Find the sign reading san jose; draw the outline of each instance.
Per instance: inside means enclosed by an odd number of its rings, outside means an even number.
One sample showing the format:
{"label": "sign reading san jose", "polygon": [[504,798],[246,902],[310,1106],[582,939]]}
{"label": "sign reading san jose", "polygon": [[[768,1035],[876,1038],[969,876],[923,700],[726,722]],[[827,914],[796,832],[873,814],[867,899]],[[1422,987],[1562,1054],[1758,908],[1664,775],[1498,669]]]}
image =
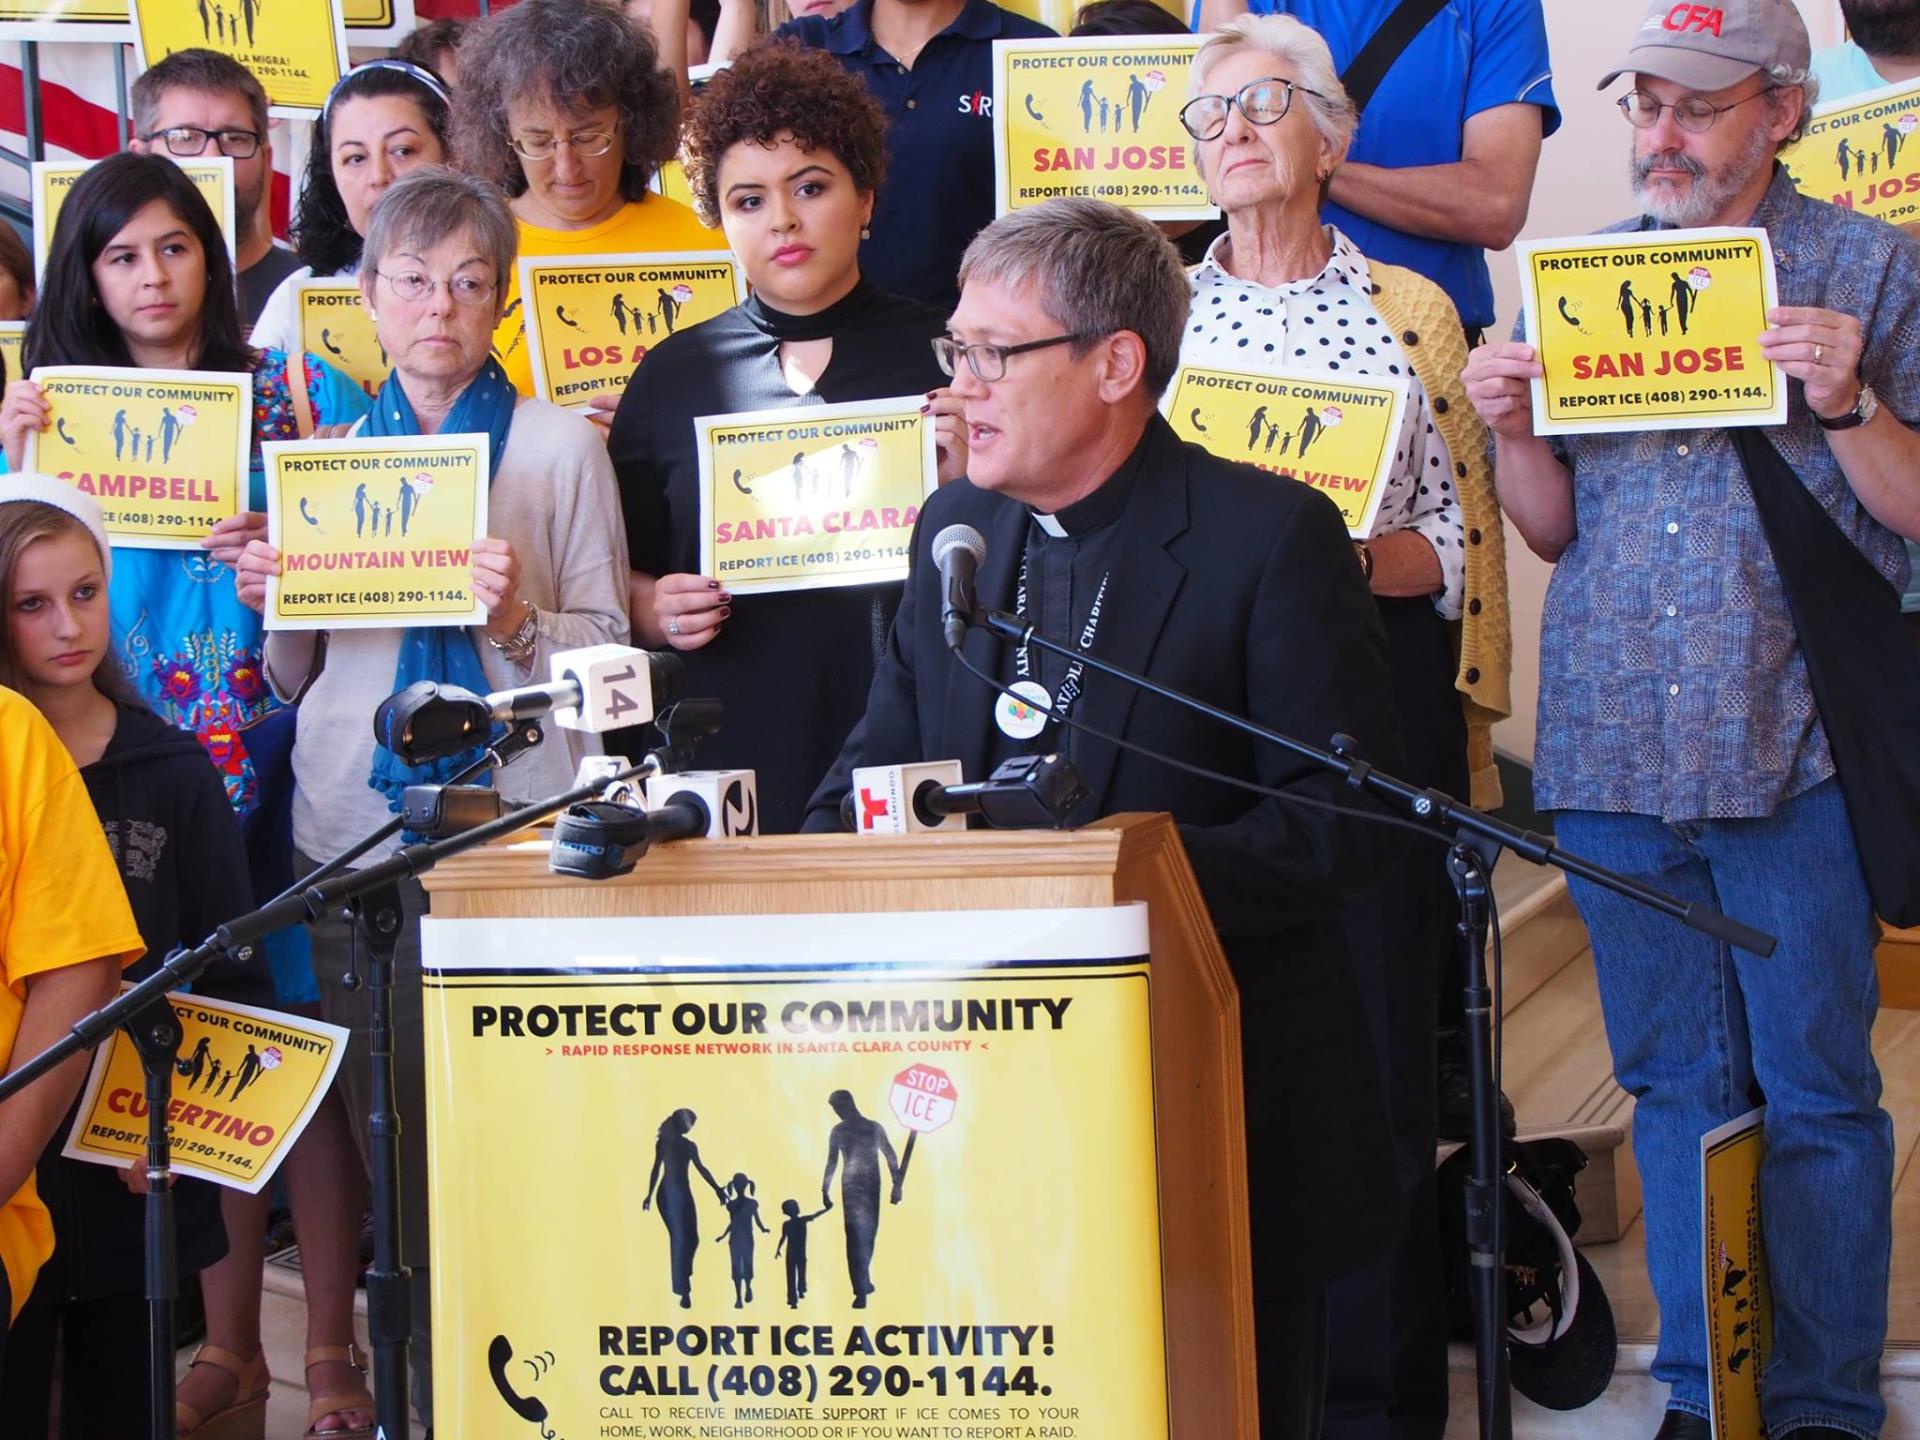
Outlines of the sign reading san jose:
{"label": "sign reading san jose", "polygon": [[1815,108],[1804,137],[1780,156],[1795,186],[1809,197],[1866,213],[1895,224],[1920,223],[1920,146],[1914,143],[1920,128],[1920,81],[1909,81]]}
{"label": "sign reading san jose", "polygon": [[1218,214],[1193,163],[1192,143],[1178,119],[1199,37],[1156,37],[1002,40],[993,43],[993,120],[995,140],[997,213],[1026,208],[1060,196],[1095,197],[1159,220],[1208,218]]}
{"label": "sign reading san jose", "polygon": [[1786,418],[1787,389],[1783,372],[1762,357],[1758,342],[1777,297],[1775,266],[1768,235],[1760,229],[1719,228],[1627,233],[1523,242],[1516,247],[1521,267],[1526,340],[1537,349],[1545,374],[1532,383],[1535,434],[1782,424]]}

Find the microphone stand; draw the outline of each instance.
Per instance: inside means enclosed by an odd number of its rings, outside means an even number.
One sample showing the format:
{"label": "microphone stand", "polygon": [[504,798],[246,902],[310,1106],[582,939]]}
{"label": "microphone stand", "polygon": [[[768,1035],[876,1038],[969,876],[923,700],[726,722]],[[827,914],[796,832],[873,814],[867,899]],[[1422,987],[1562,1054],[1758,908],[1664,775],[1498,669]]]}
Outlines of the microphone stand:
{"label": "microphone stand", "polygon": [[[373,998],[391,995],[391,956],[401,928],[397,881],[425,874],[442,860],[514,833],[596,795],[608,784],[664,773],[686,748],[669,743],[617,774],[512,811],[450,838],[406,846],[384,861],[342,875],[345,866],[400,829],[398,818],[265,904],[219,927],[196,947],[175,951],[150,975],[75,1023],[68,1034],[0,1080],[2,1102],[76,1055],[96,1048],[124,1026],[142,1059],[147,1109],[146,1288],[149,1306],[151,1363],[149,1421],[151,1440],[174,1440],[174,1322],[177,1276],[168,1128],[172,1084],[182,1032],[167,995],[192,983],[213,960],[227,955],[246,963],[266,936],[289,925],[317,921],[339,906],[354,907],[365,923],[376,962],[368,968]],[[375,1343],[376,1431],[393,1437],[408,1433],[406,1362],[411,1310],[399,1234],[398,1119],[392,1112],[391,1011],[372,1034],[374,1105],[375,1132],[374,1187],[387,1193],[375,1206],[375,1269],[369,1272],[369,1328]],[[541,742],[538,722],[524,721],[455,779],[466,779]],[[655,720],[665,736],[672,713]]]}
{"label": "microphone stand", "polygon": [[1446,864],[1460,910],[1458,929],[1467,946],[1466,1021],[1470,1054],[1471,1172],[1466,1187],[1466,1237],[1469,1250],[1481,1440],[1511,1440],[1511,1398],[1504,1330],[1506,1323],[1503,1220],[1504,1184],[1494,1072],[1493,1001],[1486,965],[1492,866],[1505,848],[1537,864],[1549,864],[1674,919],[1699,932],[1766,958],[1775,951],[1776,939],[1699,904],[1684,902],[1562,849],[1553,837],[1524,830],[1431,787],[1421,787],[1381,771],[1359,756],[1354,738],[1335,734],[1329,751],[1256,723],[1042,634],[1022,616],[987,610],[972,617],[998,638],[1069,658],[1274,745],[1341,776],[1351,788],[1366,791],[1409,814],[1416,823],[1450,840]]}

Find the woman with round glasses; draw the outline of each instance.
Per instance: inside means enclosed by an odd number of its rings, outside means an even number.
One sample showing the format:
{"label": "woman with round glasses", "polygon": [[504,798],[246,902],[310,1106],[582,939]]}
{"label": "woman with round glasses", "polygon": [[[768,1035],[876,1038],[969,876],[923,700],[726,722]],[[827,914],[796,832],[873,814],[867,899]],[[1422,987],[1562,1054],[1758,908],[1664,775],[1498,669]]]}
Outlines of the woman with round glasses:
{"label": "woman with round glasses", "polygon": [[[1489,727],[1508,710],[1509,641],[1501,525],[1486,459],[1486,436],[1458,379],[1467,357],[1457,312],[1440,288],[1410,270],[1371,261],[1319,214],[1330,178],[1345,156],[1358,121],[1321,36],[1289,15],[1238,18],[1207,39],[1196,55],[1182,121],[1193,137],[1196,167],[1229,225],[1192,273],[1193,302],[1181,352],[1181,364],[1247,372],[1287,368],[1407,383],[1408,396],[1385,491],[1370,533],[1354,541],[1354,555],[1374,594],[1390,643],[1396,703],[1413,779],[1485,805],[1498,798]],[[1349,907],[1349,941],[1384,1049],[1382,1057],[1411,1215],[1432,1215],[1436,1012],[1452,946],[1456,901],[1437,857],[1421,848],[1388,881],[1394,897]],[[1316,470],[1326,417],[1302,404],[1257,412],[1235,457],[1295,477]],[[1416,1313],[1439,1315],[1438,1256],[1427,1236],[1414,1259],[1426,1292]],[[1417,1340],[1444,1385],[1444,1335],[1435,1330]]]}
{"label": "woman with round glasses", "polygon": [[754,289],[749,301],[665,340],[634,373],[613,422],[609,446],[620,480],[633,564],[631,618],[638,642],[685,653],[688,693],[720,697],[726,709],[725,729],[702,747],[702,764],[756,768],[763,831],[797,830],[809,796],[860,715],[901,588],[897,583],[734,598],[718,580],[698,573],[702,527],[694,421],[699,416],[917,394],[935,416],[945,478],[964,467],[964,440],[929,343],[944,330],[941,312],[882,292],[859,273],[859,247],[886,161],[886,116],[864,85],[824,52],[765,40],[743,51],[691,104],[685,135],[686,172],[701,213],[718,221]]}
{"label": "woman with round glasses", "polygon": [[[265,651],[265,677],[283,698],[301,694],[293,752],[295,872],[304,874],[390,820],[407,785],[444,782],[478,752],[413,767],[376,742],[369,719],[385,697],[420,680],[453,683],[482,694],[528,684],[545,675],[553,651],[626,641],[626,559],[611,468],[597,433],[579,416],[516,393],[489,352],[514,254],[516,227],[505,203],[491,184],[441,167],[423,167],[395,183],[373,208],[362,257],[360,289],[394,369],[358,434],[380,438],[468,432],[489,437],[488,536],[473,542],[471,578],[487,619],[473,627],[350,629],[330,632],[323,649],[314,631],[269,631]],[[425,1103],[418,978],[421,887],[402,882],[406,924],[396,953],[397,1111],[402,1116],[403,1243],[414,1265],[414,1399],[431,1424],[426,1289]],[[351,967],[351,927],[338,917],[311,928],[324,1017],[353,1029],[355,1051],[340,1069],[362,1158],[369,1155],[365,989],[347,990],[339,980]],[[584,749],[580,732],[555,730],[546,743],[492,776],[494,787],[516,802],[567,790]],[[262,607],[267,576],[280,573],[279,551],[255,541],[238,561],[238,592],[247,605]],[[405,525],[409,496],[389,490]],[[390,841],[367,856],[380,859],[398,845]]]}
{"label": "woman with round glasses", "polygon": [[[473,27],[461,45],[462,82],[457,105],[457,147],[463,168],[494,183],[508,196],[519,227],[519,254],[530,256],[622,254],[725,249],[723,240],[702,225],[689,208],[648,190],[659,166],[676,153],[681,108],[675,78],[659,66],[653,35],[610,0],[523,0]],[[505,307],[493,346],[511,381],[522,393],[531,393],[532,376],[516,274],[504,276]]]}
{"label": "woman with round glasses", "polygon": [[284,348],[299,342],[298,288],[311,278],[355,275],[372,206],[396,179],[421,165],[446,164],[450,157],[450,98],[444,82],[432,71],[403,60],[382,57],[358,66],[337,81],[312,129],[308,160],[291,230],[302,266],[288,275],[268,299],[251,336],[255,344]]}

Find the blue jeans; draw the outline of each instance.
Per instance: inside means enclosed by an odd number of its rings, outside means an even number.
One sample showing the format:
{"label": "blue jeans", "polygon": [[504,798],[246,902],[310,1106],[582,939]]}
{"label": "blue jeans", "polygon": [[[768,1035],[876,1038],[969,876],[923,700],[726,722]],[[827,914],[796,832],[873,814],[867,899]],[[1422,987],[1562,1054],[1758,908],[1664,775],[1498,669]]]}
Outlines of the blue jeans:
{"label": "blue jeans", "polygon": [[1556,817],[1556,836],[1567,849],[1689,901],[1705,903],[1779,938],[1771,960],[1732,949],[1584,881],[1570,884],[1591,939],[1617,1079],[1636,1099],[1633,1140],[1642,1180],[1648,1265],[1662,1320],[1653,1375],[1671,1386],[1669,1406],[1705,1417],[1709,1408],[1699,1178],[1701,1136],[1752,1108],[1749,1089],[1757,1080],[1767,1103],[1760,1215],[1774,1300],[1774,1350],[1763,1384],[1763,1415],[1771,1435],[1819,1424],[1874,1437],[1886,1418],[1877,1383],[1886,1334],[1894,1141],[1869,1040],[1878,1001],[1872,912],[1837,781],[1829,780],[1786,802],[1769,818],[1667,824],[1651,816],[1563,810]]}

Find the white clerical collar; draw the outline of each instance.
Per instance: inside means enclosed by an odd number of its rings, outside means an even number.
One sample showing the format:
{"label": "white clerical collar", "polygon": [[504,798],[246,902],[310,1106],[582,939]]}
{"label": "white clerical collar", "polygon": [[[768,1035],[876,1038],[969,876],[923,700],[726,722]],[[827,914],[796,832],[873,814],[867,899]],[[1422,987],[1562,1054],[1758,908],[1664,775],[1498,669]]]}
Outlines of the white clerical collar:
{"label": "white clerical collar", "polygon": [[1045,533],[1054,538],[1067,538],[1068,532],[1055,515],[1030,512],[1034,521],[1040,526]]}

